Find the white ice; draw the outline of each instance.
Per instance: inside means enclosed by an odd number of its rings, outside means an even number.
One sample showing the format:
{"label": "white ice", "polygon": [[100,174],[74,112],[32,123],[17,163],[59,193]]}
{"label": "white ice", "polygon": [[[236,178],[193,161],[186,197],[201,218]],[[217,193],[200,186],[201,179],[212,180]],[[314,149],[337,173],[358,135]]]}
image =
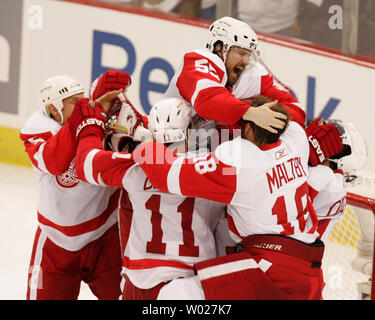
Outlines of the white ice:
{"label": "white ice", "polygon": [[[27,277],[34,237],[37,226],[37,217],[36,212],[38,191],[36,175],[31,168],[24,167],[5,164],[0,162],[0,225],[2,229],[0,233],[0,300],[26,300]],[[91,300],[96,298],[91,292],[87,285],[82,283],[79,300]]]}

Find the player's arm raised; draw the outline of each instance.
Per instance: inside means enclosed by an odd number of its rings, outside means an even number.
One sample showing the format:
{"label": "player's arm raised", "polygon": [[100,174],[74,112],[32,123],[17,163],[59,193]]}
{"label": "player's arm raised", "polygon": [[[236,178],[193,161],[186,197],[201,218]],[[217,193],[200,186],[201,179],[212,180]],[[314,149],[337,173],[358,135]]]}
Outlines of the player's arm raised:
{"label": "player's arm raised", "polygon": [[209,154],[205,156],[193,158],[187,158],[184,156],[179,156],[162,144],[153,142],[143,144],[133,152],[134,161],[139,163],[152,185],[162,191],[177,194],[193,197],[198,197],[220,202],[225,203],[230,203],[236,191],[237,174],[236,169],[219,161],[214,154]]}
{"label": "player's arm raised", "polygon": [[[128,169],[134,164],[131,154],[119,152],[105,151],[103,149],[104,126],[105,120],[102,107],[97,101],[94,108],[88,99],[80,99],[77,103],[75,108],[69,120],[72,132],[76,133],[78,146],[76,156],[75,168],[80,179],[93,184],[123,188],[123,178]],[[105,105],[105,101],[101,100]]]}
{"label": "player's arm raised", "polygon": [[182,70],[177,80],[176,85],[183,98],[191,103],[198,115],[205,119],[212,120],[232,126],[236,123],[243,117],[247,120],[253,121],[260,126],[269,130],[273,130],[270,126],[279,128],[281,124],[276,116],[284,116],[266,109],[266,117],[261,109],[250,111],[251,107],[231,94],[225,86],[226,80],[224,63],[220,58],[212,55],[206,56],[200,51],[195,51],[185,55]]}

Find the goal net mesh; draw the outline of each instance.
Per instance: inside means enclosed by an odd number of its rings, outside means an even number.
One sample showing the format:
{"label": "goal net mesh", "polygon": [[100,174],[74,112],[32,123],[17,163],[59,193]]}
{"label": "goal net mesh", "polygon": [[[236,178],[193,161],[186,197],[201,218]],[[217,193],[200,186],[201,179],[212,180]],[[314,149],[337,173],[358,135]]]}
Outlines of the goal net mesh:
{"label": "goal net mesh", "polygon": [[[351,263],[357,258],[360,242],[364,239],[373,243],[374,241],[374,211],[369,208],[365,209],[361,208],[358,203],[352,204],[350,193],[361,196],[360,203],[361,201],[366,208],[371,199],[375,199],[375,175],[367,173],[361,172],[356,179],[352,180],[353,177],[346,177],[346,188],[348,192],[348,204],[341,220],[336,223],[326,243],[325,251],[322,264],[325,286],[323,292],[323,299],[330,300],[357,300],[371,297],[371,290],[372,280],[371,276],[354,270]],[[358,287],[367,287],[369,294],[366,298],[359,291]],[[373,256],[368,259],[374,260]]]}

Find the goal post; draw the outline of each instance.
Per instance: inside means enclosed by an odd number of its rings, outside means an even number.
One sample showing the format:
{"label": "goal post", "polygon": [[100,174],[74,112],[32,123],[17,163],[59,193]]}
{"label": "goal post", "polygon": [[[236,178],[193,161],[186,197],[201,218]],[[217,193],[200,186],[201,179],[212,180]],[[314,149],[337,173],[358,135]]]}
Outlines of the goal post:
{"label": "goal post", "polygon": [[[375,219],[375,199],[368,197],[363,196],[361,195],[348,192],[347,195],[347,204],[364,209],[370,209],[373,214]],[[375,273],[375,265],[374,261],[375,257],[375,244],[373,250],[372,270],[371,293],[371,300],[375,300],[375,281],[374,277]],[[373,237],[373,244],[375,240]],[[375,234],[375,229],[374,232]]]}

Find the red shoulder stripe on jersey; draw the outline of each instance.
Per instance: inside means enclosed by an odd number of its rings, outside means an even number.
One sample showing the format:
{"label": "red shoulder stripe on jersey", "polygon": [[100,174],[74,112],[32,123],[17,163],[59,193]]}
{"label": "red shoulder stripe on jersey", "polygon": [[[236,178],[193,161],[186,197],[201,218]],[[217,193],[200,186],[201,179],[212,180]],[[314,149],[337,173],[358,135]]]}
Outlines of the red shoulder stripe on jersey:
{"label": "red shoulder stripe on jersey", "polygon": [[59,231],[65,235],[71,237],[77,236],[86,233],[96,230],[100,227],[105,224],[108,219],[114,212],[118,205],[119,198],[121,189],[119,189],[114,192],[110,198],[108,203],[108,207],[97,217],[79,224],[71,226],[62,226],[55,223],[45,217],[38,211],[38,221],[42,224],[53,228]]}
{"label": "red shoulder stripe on jersey", "polygon": [[133,260],[126,256],[124,256],[123,261],[123,267],[124,267],[131,270],[138,270],[155,268],[162,267],[168,267],[193,270],[193,266],[186,264],[182,262],[173,260],[153,259],[141,259]]}
{"label": "red shoulder stripe on jersey", "polygon": [[[35,134],[21,134],[20,136],[25,145],[26,151],[29,155],[30,159],[35,166],[40,169],[37,161],[34,157],[39,150],[40,146],[45,143],[43,153],[41,156],[46,168],[50,174],[57,175],[64,173],[68,168],[74,157],[75,153],[75,140],[68,125],[64,125],[54,137],[51,132],[46,132]],[[37,140],[42,138],[45,142],[39,141]],[[34,141],[38,143],[33,144]]]}
{"label": "red shoulder stripe on jersey", "polygon": [[26,134],[20,133],[20,138],[23,142],[27,142],[32,144],[34,145],[40,142],[44,142],[41,140],[47,141],[51,136],[52,138],[52,133],[48,131],[49,132],[45,132],[34,134]]}
{"label": "red shoulder stripe on jersey", "polygon": [[41,145],[47,141],[51,136],[52,138],[52,133],[50,132],[43,132],[45,133],[33,134],[20,134],[20,139],[24,142],[25,150],[28,154],[31,162],[34,166],[40,170],[41,170],[38,165],[38,161],[36,160],[34,156],[38,151]]}

